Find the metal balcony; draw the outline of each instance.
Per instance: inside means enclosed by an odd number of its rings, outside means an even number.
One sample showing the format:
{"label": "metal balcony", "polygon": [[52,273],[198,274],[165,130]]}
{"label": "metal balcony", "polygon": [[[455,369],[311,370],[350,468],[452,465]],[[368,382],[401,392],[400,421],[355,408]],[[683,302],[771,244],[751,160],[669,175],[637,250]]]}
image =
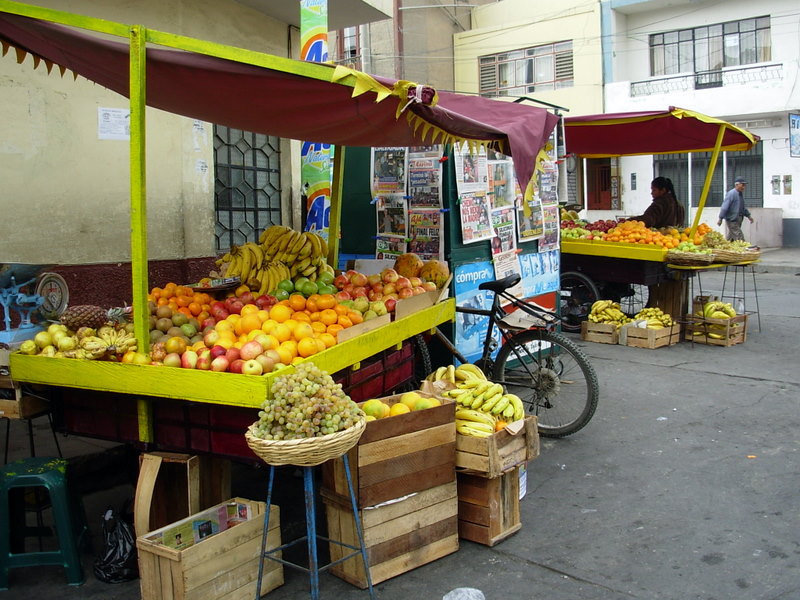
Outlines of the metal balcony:
{"label": "metal balcony", "polygon": [[783,79],[783,64],[774,64],[700,72],[690,74],[648,79],[643,81],[631,82],[630,87],[630,97],[637,97],[678,92],[722,87],[730,85],[741,85],[753,82],[763,82],[779,80]]}

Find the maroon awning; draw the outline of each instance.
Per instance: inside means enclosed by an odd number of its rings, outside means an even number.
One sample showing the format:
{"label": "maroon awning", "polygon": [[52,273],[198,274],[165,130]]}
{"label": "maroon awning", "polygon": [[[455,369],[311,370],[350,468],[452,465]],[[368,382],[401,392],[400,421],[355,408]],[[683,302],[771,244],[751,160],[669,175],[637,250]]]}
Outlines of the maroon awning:
{"label": "maroon awning", "polygon": [[[391,97],[375,103],[376,95],[370,92],[352,98],[353,85],[301,76],[303,62],[284,60],[285,70],[262,67],[187,51],[150,47],[147,51],[146,84],[146,105],[170,112],[234,128],[294,139],[347,146],[411,146],[431,143],[430,133],[438,128],[456,139],[476,140],[513,157],[518,178],[523,185],[530,180],[538,152],[544,146],[557,122],[557,117],[541,108],[471,96],[441,92],[436,107],[412,101],[406,109],[434,127],[430,128],[404,114],[396,117],[399,98]],[[127,97],[129,88],[129,48],[127,43],[105,40],[96,35],[46,21],[0,12],[0,39],[5,53],[10,45],[18,50],[18,60],[23,60],[25,51],[44,61],[48,68],[58,65]],[[380,83],[392,88],[395,80],[373,77]],[[324,65],[334,76],[334,66]]]}

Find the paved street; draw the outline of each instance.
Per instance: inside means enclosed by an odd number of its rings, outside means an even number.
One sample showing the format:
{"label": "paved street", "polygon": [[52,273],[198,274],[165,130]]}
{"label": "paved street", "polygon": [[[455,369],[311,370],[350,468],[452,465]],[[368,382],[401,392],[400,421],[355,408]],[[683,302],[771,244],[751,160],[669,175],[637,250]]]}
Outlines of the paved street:
{"label": "paved street", "polygon": [[[746,344],[725,348],[681,343],[673,347],[649,350],[580,342],[600,375],[601,401],[594,419],[582,432],[563,440],[543,440],[541,457],[529,465],[527,495],[522,502],[523,530],[491,549],[464,541],[457,553],[378,585],[375,596],[384,600],[415,598],[437,599],[456,587],[476,587],[490,600],[513,598],[560,600],[660,599],[665,600],[787,600],[800,597],[800,497],[798,493],[798,402],[800,386],[797,352],[800,318],[794,262],[788,267],[758,274],[761,332],[752,326]],[[86,598],[132,600],[139,597],[138,581],[114,586],[98,582],[91,573],[92,554],[85,554],[86,585],[68,589],[59,568],[12,570],[11,589],[0,597]],[[116,485],[112,489],[93,492],[84,499],[99,549],[96,524],[103,507],[133,493],[130,485]],[[266,484],[265,471],[241,467],[234,470],[234,494],[263,499]],[[307,575],[287,570],[285,585],[267,596],[276,600],[308,597]],[[368,594],[326,574],[321,581],[321,598],[368,599]],[[97,452],[106,445],[95,441],[70,438],[62,442],[69,453]],[[300,499],[300,482],[289,475],[285,480],[287,510]],[[703,275],[704,293],[721,291],[720,272]],[[11,454],[23,455],[28,446],[15,422]],[[48,431],[38,424],[37,439],[46,448]]]}

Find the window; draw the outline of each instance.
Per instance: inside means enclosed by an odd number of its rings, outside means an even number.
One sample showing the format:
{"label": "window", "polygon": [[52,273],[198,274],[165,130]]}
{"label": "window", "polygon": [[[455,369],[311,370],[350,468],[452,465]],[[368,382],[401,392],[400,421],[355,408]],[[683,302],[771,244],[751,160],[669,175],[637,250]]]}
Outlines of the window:
{"label": "window", "polygon": [[[674,75],[680,73],[702,73],[710,71],[718,71],[724,67],[744,65],[771,61],[770,17],[761,17],[650,35],[651,76]],[[700,85],[721,83],[721,79],[712,78],[707,81],[697,80]]]}
{"label": "window", "polygon": [[361,68],[361,53],[359,27],[347,27],[337,32],[336,41],[337,39],[337,52],[338,60],[335,62],[360,70]]}
{"label": "window", "polygon": [[573,53],[571,41],[566,41],[480,57],[479,59],[480,81],[480,95],[485,96],[521,96],[530,93],[559,89],[573,86]]}
{"label": "window", "polygon": [[215,187],[215,235],[217,252],[225,252],[232,246],[257,241],[261,232],[272,224],[279,224],[281,220],[280,201],[280,163],[279,138],[215,125],[214,131]]}

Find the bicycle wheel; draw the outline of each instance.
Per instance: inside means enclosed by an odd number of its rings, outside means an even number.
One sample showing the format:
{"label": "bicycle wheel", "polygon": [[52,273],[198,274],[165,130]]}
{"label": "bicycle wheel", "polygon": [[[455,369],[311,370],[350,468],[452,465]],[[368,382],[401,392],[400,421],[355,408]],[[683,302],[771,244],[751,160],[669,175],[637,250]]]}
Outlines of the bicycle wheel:
{"label": "bicycle wheel", "polygon": [[593,303],[600,299],[599,291],[590,278],[580,272],[565,272],[560,275],[560,314],[562,321],[562,330],[573,333],[580,331],[582,322],[587,318]]}
{"label": "bicycle wheel", "polygon": [[591,420],[598,404],[599,388],[596,373],[581,350],[573,343],[562,335],[541,330],[528,330],[513,335],[501,348],[496,359],[492,380],[504,384],[508,392],[521,397],[527,413],[538,416],[538,428],[541,435],[549,437],[563,437],[579,431]]}
{"label": "bicycle wheel", "polygon": [[649,299],[649,290],[648,286],[637,284],[630,284],[630,294],[622,296],[619,302],[621,311],[629,316],[633,316],[646,307]]}

